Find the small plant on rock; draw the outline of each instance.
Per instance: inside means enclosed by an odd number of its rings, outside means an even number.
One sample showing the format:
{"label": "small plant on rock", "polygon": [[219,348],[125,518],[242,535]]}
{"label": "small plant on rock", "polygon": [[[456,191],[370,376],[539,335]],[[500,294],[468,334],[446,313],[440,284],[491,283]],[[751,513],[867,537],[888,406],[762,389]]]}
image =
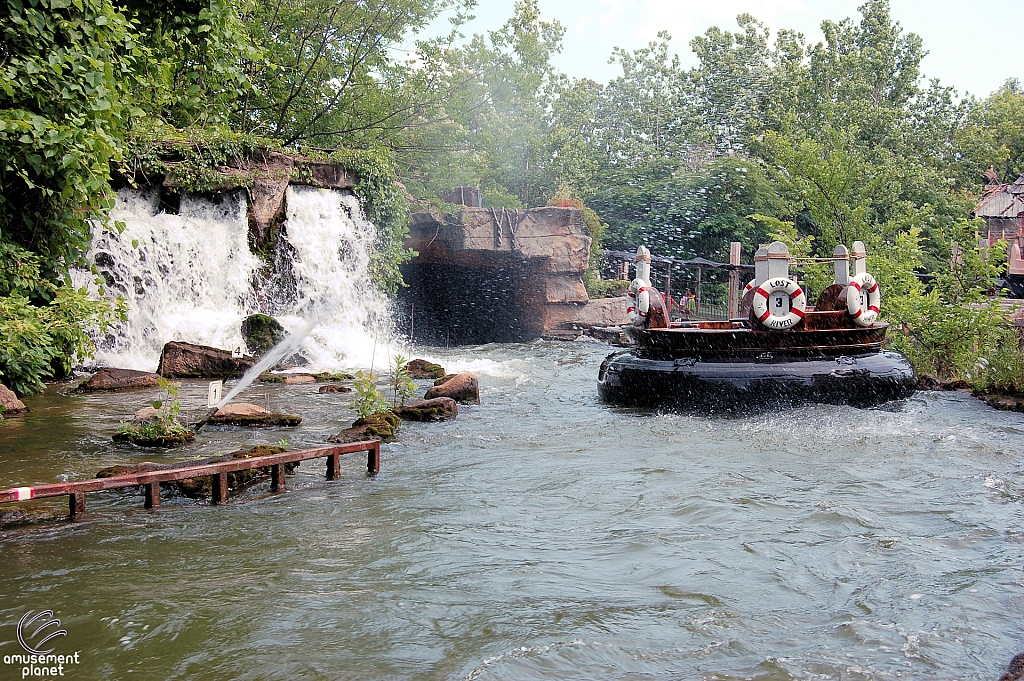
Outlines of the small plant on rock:
{"label": "small plant on rock", "polygon": [[182,424],[179,419],[180,409],[177,387],[172,383],[161,377],[158,384],[164,392],[163,398],[151,401],[151,405],[156,412],[153,418],[122,423],[114,437],[114,441],[125,441],[144,446],[172,446],[184,443],[194,439],[194,431]]}
{"label": "small plant on rock", "polygon": [[395,409],[404,406],[407,400],[416,394],[417,387],[408,369],[408,360],[398,353],[393,357],[391,378],[392,400],[392,408]]}
{"label": "small plant on rock", "polygon": [[352,385],[355,391],[355,398],[352,403],[351,408],[356,411],[359,419],[365,419],[376,414],[388,411],[388,404],[383,394],[377,388],[375,374],[359,371]]}

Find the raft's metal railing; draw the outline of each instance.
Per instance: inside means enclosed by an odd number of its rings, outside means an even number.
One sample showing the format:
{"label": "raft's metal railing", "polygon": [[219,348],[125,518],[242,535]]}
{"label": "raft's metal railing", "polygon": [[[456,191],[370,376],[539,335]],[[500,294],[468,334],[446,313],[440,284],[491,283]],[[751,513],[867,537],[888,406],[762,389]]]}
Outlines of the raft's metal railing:
{"label": "raft's metal railing", "polygon": [[144,486],[145,508],[151,509],[160,507],[160,483],[212,476],[212,502],[217,505],[228,500],[228,473],[267,467],[271,467],[271,491],[284,490],[286,464],[323,457],[327,459],[327,480],[334,480],[340,477],[340,455],[363,451],[367,451],[367,472],[372,475],[380,470],[380,440],[371,440],[256,457],[235,459],[227,461],[155,470],[146,472],[71,482],[46,484],[0,490],[0,503],[10,503],[50,497],[69,496],[69,513],[72,518],[85,512],[85,493],[131,487]]}

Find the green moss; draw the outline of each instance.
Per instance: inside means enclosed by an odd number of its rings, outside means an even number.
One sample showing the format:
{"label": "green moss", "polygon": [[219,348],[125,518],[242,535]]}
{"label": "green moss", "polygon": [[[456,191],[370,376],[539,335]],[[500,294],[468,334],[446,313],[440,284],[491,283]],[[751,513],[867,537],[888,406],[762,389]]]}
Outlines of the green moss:
{"label": "green moss", "polygon": [[349,373],[332,373],[324,372],[322,373],[314,374],[314,378],[319,382],[325,382],[349,380],[354,379],[354,375]]}
{"label": "green moss", "polygon": [[114,442],[130,443],[138,446],[161,447],[172,447],[181,445],[193,440],[195,436],[194,431],[179,424],[168,424],[163,421],[155,421],[139,425],[131,423],[122,423],[117,432],[113,437]]}

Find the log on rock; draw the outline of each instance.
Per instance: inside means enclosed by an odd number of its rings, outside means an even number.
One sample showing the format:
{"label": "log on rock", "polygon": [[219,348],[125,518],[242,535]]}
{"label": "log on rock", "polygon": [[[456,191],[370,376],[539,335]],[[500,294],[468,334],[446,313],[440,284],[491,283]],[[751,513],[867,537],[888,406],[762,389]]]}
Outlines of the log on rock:
{"label": "log on rock", "polygon": [[211,416],[207,423],[213,425],[230,425],[260,427],[265,426],[297,426],[302,420],[302,416],[271,412],[266,409],[250,403],[234,403],[226,405]]}
{"label": "log on rock", "polygon": [[438,379],[444,377],[446,372],[443,367],[435,363],[431,363],[422,359],[413,359],[407,363],[406,367],[410,376],[414,379]]}
{"label": "log on rock", "polygon": [[403,420],[418,421],[441,421],[454,420],[458,414],[458,405],[456,401],[448,397],[439,397],[439,398],[419,400],[411,402],[395,410],[396,414]]}
{"label": "log on rock", "polygon": [[166,378],[226,378],[239,377],[258,362],[256,358],[248,356],[232,357],[231,351],[183,342],[171,341],[164,346],[161,355],[158,374]]}
{"label": "log on rock", "polygon": [[119,390],[158,387],[160,376],[155,373],[128,369],[114,368],[101,368],[90,378],[81,384],[78,389],[82,391],[115,391]]}
{"label": "log on rock", "polygon": [[434,386],[429,389],[423,397],[428,400],[441,397],[447,397],[462,403],[480,404],[478,377],[472,373],[461,373],[447,376],[437,380]]}
{"label": "log on rock", "polygon": [[15,393],[4,385],[0,383],[0,407],[2,407],[2,416],[8,416],[22,414],[30,410],[18,398]]}

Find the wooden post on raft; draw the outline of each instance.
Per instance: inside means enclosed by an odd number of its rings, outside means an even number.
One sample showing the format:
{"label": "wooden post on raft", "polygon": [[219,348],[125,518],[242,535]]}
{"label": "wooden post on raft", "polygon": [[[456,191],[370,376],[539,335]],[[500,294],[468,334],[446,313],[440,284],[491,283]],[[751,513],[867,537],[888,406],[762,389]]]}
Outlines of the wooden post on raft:
{"label": "wooden post on raft", "polygon": [[[739,270],[735,268],[729,270],[728,319],[733,319],[738,315],[739,303]],[[735,266],[740,264],[741,254],[741,242],[731,242],[730,247],[730,264]]]}
{"label": "wooden post on raft", "polygon": [[669,317],[669,321],[671,321],[672,309],[672,276],[671,272],[672,264],[671,259],[667,264],[666,287],[665,302]]}

